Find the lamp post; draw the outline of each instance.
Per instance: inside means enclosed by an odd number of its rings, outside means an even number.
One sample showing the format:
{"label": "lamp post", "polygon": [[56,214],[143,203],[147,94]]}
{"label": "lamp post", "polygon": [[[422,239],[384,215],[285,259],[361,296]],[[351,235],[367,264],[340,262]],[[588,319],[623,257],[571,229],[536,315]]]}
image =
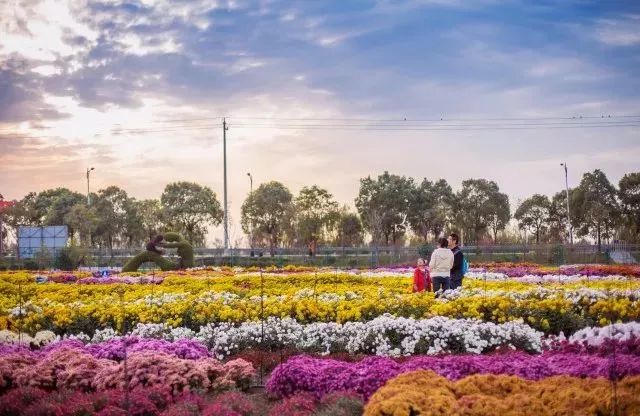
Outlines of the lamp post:
{"label": "lamp post", "polygon": [[87,185],[87,203],[89,207],[90,205],[90,172],[96,169],[93,167],[89,168],[88,167],[86,173]]}
{"label": "lamp post", "polygon": [[[251,222],[249,225],[250,227],[250,236],[249,234],[250,242],[251,256],[253,257],[254,254],[253,249],[252,227],[252,226]],[[250,195],[251,197],[253,190],[252,192],[253,182],[251,173],[248,172],[247,175],[249,177],[250,181]]]}
{"label": "lamp post", "polygon": [[567,215],[569,230],[570,240],[570,244],[573,245],[573,233],[571,221],[570,210],[569,192],[568,183],[568,170],[566,162],[559,164],[564,167],[565,177],[566,200],[567,210]]}

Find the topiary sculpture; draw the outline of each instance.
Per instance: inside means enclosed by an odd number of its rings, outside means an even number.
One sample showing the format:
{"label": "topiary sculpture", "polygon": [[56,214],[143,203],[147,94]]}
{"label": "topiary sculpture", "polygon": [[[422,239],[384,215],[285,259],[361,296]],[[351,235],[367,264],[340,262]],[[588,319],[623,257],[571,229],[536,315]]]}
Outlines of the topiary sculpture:
{"label": "topiary sculpture", "polygon": [[161,270],[166,271],[194,267],[194,252],[192,246],[180,234],[173,232],[168,232],[163,235],[165,243],[162,247],[169,248],[177,248],[177,253],[180,258],[179,264],[165,258],[157,252],[147,250],[135,256],[125,264],[122,270],[124,272],[135,272],[144,262],[154,262]]}

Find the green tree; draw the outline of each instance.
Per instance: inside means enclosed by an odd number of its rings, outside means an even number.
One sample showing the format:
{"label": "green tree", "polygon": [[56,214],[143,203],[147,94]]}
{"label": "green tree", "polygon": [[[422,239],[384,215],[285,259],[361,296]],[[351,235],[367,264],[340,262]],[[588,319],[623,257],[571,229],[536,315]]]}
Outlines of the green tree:
{"label": "green tree", "polygon": [[160,201],[156,199],[147,199],[145,200],[135,201],[136,208],[140,219],[140,224],[143,230],[143,234],[144,238],[152,238],[166,229],[164,215]]}
{"label": "green tree", "polygon": [[436,202],[434,198],[433,185],[431,181],[424,179],[421,184],[413,188],[410,194],[409,205],[407,215],[407,221],[414,233],[420,236],[425,243],[428,239],[431,232],[432,232],[436,214]]}
{"label": "green tree", "polygon": [[413,179],[391,174],[385,171],[382,175],[378,176],[377,180],[370,177],[360,179],[359,195],[355,200],[355,204],[365,227],[370,233],[375,243],[382,240],[386,246],[390,240],[394,244],[403,236],[406,230],[409,205],[414,189]]}
{"label": "green tree", "polygon": [[531,233],[535,234],[537,245],[540,241],[540,236],[547,230],[549,223],[549,219],[551,208],[551,203],[548,197],[544,195],[536,194],[522,202],[514,214],[514,218],[518,221],[520,229],[528,229]]}
{"label": "green tree", "polygon": [[[65,188],[55,188],[57,189],[44,191],[39,194],[36,199],[36,206],[45,213],[43,221],[43,225],[66,225],[64,219],[74,205],[86,202],[85,196],[79,193],[71,191]],[[69,234],[72,235],[74,230],[69,227]]]}
{"label": "green tree", "polygon": [[166,185],[160,200],[164,213],[164,217],[168,225],[172,230],[182,234],[194,246],[204,246],[208,224],[219,225],[224,217],[224,212],[214,192],[208,187],[189,182],[177,182]]}
{"label": "green tree", "polygon": [[251,193],[244,202],[241,208],[241,223],[243,231],[247,234],[251,231],[256,239],[259,239],[261,235],[268,239],[269,248],[272,256],[281,239],[284,227],[289,223],[292,218],[294,210],[294,206],[292,201],[293,197],[291,193],[281,182],[274,181],[259,185],[257,190]]}
{"label": "green tree", "polygon": [[125,233],[127,218],[127,212],[130,201],[126,191],[116,186],[110,186],[97,192],[96,198],[92,198],[92,209],[94,209],[99,220],[95,232],[96,239],[101,245],[105,245],[109,248],[111,256],[113,253],[113,248],[121,242]]}
{"label": "green tree", "polygon": [[295,206],[297,235],[300,242],[307,245],[311,240],[321,241],[326,241],[327,237],[335,227],[339,217],[338,203],[333,198],[329,192],[314,185],[311,187],[303,187],[294,202]]}
{"label": "green tree", "polygon": [[[547,220],[547,227],[550,239],[557,241],[566,241],[569,239],[568,228],[568,220],[566,200],[566,191],[559,191],[550,200],[549,214]],[[569,191],[569,198],[571,201],[571,196],[575,191],[571,189]]]}
{"label": "green tree", "polygon": [[597,242],[599,252],[601,249],[601,239],[612,237],[612,232],[619,217],[619,206],[616,197],[617,192],[604,173],[597,169],[592,172],[584,174],[580,184],[573,193],[571,202],[572,210],[572,222],[579,236],[591,235]]}
{"label": "green tree", "polygon": [[91,237],[97,229],[100,223],[100,220],[94,208],[90,208],[83,202],[73,206],[65,216],[64,218],[65,222],[79,234],[79,240],[84,247],[91,245]]}
{"label": "green tree", "polygon": [[129,198],[126,203],[125,208],[125,221],[122,235],[124,244],[128,247],[140,246],[146,239],[146,231],[143,222],[142,216],[138,209],[138,202],[133,198]]}
{"label": "green tree", "polygon": [[42,217],[44,216],[39,213],[35,205],[35,201],[37,196],[36,192],[29,192],[26,196],[4,211],[4,219],[9,226],[17,230],[17,227],[21,225],[34,226],[42,225]]}
{"label": "green tree", "polygon": [[443,178],[434,183],[424,178],[421,184],[412,190],[409,205],[407,220],[413,231],[422,238],[423,242],[427,242],[431,233],[437,239],[446,227],[451,212],[454,195],[450,186]]}
{"label": "green tree", "polygon": [[21,225],[41,226],[52,225],[67,225],[69,229],[69,235],[73,235],[75,231],[73,224],[70,224],[64,219],[74,205],[85,202],[85,197],[79,193],[73,192],[66,188],[57,188],[43,191],[37,194],[33,192],[29,193],[6,212],[7,221],[14,229]]}
{"label": "green tree", "polygon": [[510,206],[507,194],[497,192],[499,193],[493,195],[491,203],[489,204],[488,217],[488,225],[493,235],[494,243],[497,243],[498,236],[498,232],[505,229],[511,217],[510,212]]}
{"label": "green tree", "polygon": [[631,234],[637,242],[640,237],[640,172],[625,174],[619,183],[619,195],[622,207],[625,217],[625,224],[632,230]]}
{"label": "green tree", "polygon": [[445,179],[441,179],[433,184],[432,191],[432,196],[435,202],[434,209],[434,214],[432,218],[432,231],[434,238],[438,238],[446,228],[452,217],[452,212],[455,196],[451,187]]}
{"label": "green tree", "polygon": [[497,232],[505,227],[510,215],[508,199],[505,194],[500,193],[498,185],[493,181],[489,181],[485,179],[469,179],[462,182],[462,188],[456,195],[454,207],[456,225],[464,231],[465,238],[470,241],[477,241],[483,238],[489,229],[494,232],[494,241],[497,236]]}
{"label": "green tree", "polygon": [[336,243],[342,247],[350,247],[362,244],[363,240],[363,226],[357,214],[344,210],[340,213],[338,222]]}

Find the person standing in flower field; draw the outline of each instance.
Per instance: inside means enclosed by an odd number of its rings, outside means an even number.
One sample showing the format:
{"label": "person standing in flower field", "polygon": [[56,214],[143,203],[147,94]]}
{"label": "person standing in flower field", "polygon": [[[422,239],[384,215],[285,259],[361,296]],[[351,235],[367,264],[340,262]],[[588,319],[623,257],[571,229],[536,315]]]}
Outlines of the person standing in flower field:
{"label": "person standing in flower field", "polygon": [[431,277],[429,271],[426,267],[425,262],[423,258],[419,258],[417,261],[417,265],[414,270],[413,285],[413,292],[430,291],[432,286]]}
{"label": "person standing in flower field", "polygon": [[465,261],[464,256],[459,246],[459,238],[457,234],[451,233],[448,238],[448,247],[450,248],[454,258],[453,264],[450,271],[451,283],[451,289],[455,289],[458,287],[462,286],[462,282],[465,272]]}
{"label": "person standing in flower field", "polygon": [[454,259],[454,253],[448,248],[448,240],[444,238],[440,238],[438,241],[438,248],[432,253],[429,265],[433,281],[433,291],[437,292],[440,290],[448,290],[450,287],[450,278],[451,268],[453,267]]}

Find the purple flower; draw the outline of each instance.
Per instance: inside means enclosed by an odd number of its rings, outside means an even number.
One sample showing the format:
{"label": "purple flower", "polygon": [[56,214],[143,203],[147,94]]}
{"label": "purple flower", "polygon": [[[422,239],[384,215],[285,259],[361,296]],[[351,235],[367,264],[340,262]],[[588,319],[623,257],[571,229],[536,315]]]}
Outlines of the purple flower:
{"label": "purple flower", "polygon": [[359,362],[351,363],[327,359],[319,359],[306,356],[297,356],[276,367],[267,383],[266,390],[279,397],[286,397],[303,392],[308,392],[320,398],[329,393],[348,391],[356,392],[365,400],[388,380],[402,373],[423,369],[431,370],[450,379],[455,380],[474,374],[500,374],[513,375],[532,380],[558,375],[568,375],[578,377],[609,377],[613,375],[618,378],[640,374],[640,362],[635,355],[617,354],[615,362],[609,357],[570,353],[547,353],[540,355],[530,355],[520,352],[502,354],[486,355],[450,355],[441,357],[425,356],[415,356],[400,364],[389,358],[377,357],[369,357]]}

